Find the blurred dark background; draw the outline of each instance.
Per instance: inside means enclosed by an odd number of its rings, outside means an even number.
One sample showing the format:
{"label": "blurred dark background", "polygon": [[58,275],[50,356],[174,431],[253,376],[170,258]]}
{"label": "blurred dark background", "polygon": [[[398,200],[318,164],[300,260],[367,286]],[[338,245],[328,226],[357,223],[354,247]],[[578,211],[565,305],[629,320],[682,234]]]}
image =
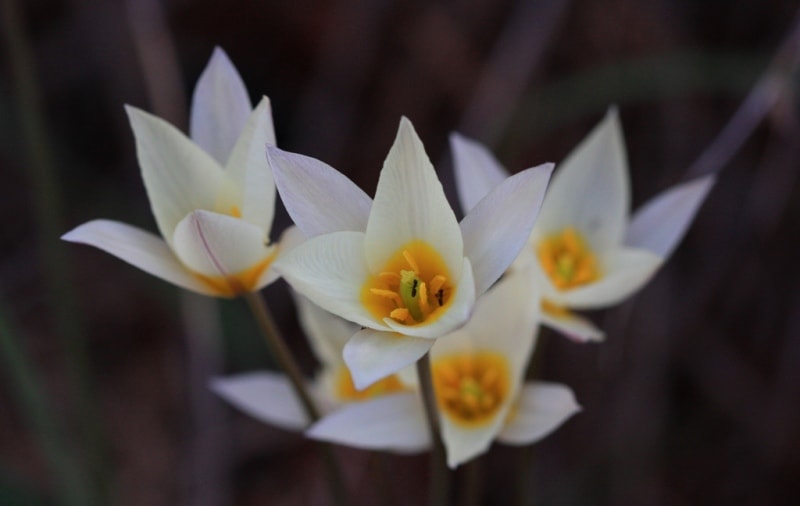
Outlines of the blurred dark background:
{"label": "blurred dark background", "polygon": [[[271,97],[279,146],[322,159],[345,173],[371,194],[402,114],[411,118],[453,198],[448,132],[455,130],[488,143],[511,171],[563,158],[614,103],[620,110],[629,154],[634,206],[692,174],[721,171],[718,182],[674,257],[644,290],[620,307],[591,314],[609,336],[603,344],[579,345],[546,333],[537,356],[540,377],[570,384],[585,410],[530,451],[498,447],[482,460],[480,504],[512,504],[521,497],[533,504],[800,505],[800,204],[800,126],[796,102],[797,2],[774,0],[610,0],[295,2],[152,0],[3,0],[3,50],[0,62],[0,282],[4,324],[30,360],[74,464],[103,484],[100,505],[326,504],[322,465],[314,447],[299,436],[262,425],[223,405],[205,389],[210,376],[274,366],[241,301],[212,301],[190,296],[95,249],[59,243],[56,237],[90,218],[112,218],[156,231],[135,159],[133,140],[122,106],[129,103],[159,114],[185,129],[190,91],[216,44],[226,49],[256,101],[262,93]],[[20,388],[5,361],[0,366],[0,504],[54,504],[57,487],[30,420],[18,402]],[[425,498],[426,457],[375,456],[358,450],[338,449],[356,504],[417,504]],[[315,363],[296,325],[285,285],[279,282],[265,292],[309,375]],[[21,84],[16,68],[12,26],[29,47],[34,81]],[[24,126],[40,104],[44,128]],[[512,470],[524,465],[522,487]],[[89,395],[74,393],[75,377]],[[278,231],[289,223],[284,213],[278,216]]]}

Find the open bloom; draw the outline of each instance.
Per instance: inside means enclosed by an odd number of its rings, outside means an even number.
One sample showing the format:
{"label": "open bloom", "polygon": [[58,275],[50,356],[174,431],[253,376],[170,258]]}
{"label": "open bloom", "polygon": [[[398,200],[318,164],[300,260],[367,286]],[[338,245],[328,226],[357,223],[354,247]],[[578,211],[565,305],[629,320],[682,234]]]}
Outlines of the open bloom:
{"label": "open bloom", "polygon": [[191,109],[191,140],[167,122],[133,107],[126,108],[136,141],[137,155],[150,203],[161,237],[122,223],[106,220],[96,220],[83,224],[63,236],[65,240],[93,245],[147,272],[184,288],[208,295],[230,297],[248,291],[258,290],[278,277],[271,266],[281,248],[270,243],[269,234],[272,225],[276,191],[269,166],[263,154],[264,145],[275,143],[269,100],[265,96],[253,111],[242,80],[224,52],[217,47],[196,85]]}
{"label": "open bloom", "polygon": [[[525,276],[513,273],[502,280],[477,301],[473,317],[464,327],[439,340],[431,350],[431,369],[443,440],[447,453],[448,466],[455,467],[486,451],[494,440],[514,445],[528,444],[543,438],[580,409],[570,389],[562,385],[534,382],[523,384],[525,369],[535,344],[540,308],[535,286]],[[306,433],[313,438],[369,449],[420,449],[429,445],[429,434],[420,397],[416,392],[395,394],[341,408],[314,424]]]}
{"label": "open bloom", "polygon": [[[601,308],[618,303],[642,287],[669,256],[684,234],[714,182],[714,176],[704,176],[672,188],[655,197],[629,218],[630,196],[628,168],[620,122],[616,110],[612,108],[605,118],[559,167],[553,178],[527,246],[523,249],[514,266],[532,264],[534,276],[543,293],[543,322],[580,341],[601,339],[604,335],[588,321],[569,310]],[[487,149],[454,133],[450,141],[455,154],[456,180],[462,207],[469,210],[489,191],[508,175]]]}
{"label": "open bloom", "polygon": [[310,158],[267,148],[279,192],[291,217],[309,239],[276,262],[275,267],[294,288],[325,309],[363,327],[348,341],[343,356],[359,390],[423,357],[436,339],[463,325],[470,316],[476,298],[495,282],[518,254],[532,228],[552,168],[552,164],[520,172],[490,192],[460,224],[447,201],[437,176],[411,123],[403,117],[393,145],[384,163],[373,202],[346,177],[323,163]]}

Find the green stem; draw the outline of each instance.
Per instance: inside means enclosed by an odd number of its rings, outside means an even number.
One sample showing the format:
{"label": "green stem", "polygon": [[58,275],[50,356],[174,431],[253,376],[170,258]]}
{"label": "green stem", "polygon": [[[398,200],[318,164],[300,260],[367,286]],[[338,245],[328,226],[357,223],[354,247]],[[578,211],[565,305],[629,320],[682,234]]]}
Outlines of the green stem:
{"label": "green stem", "polygon": [[[292,386],[301,403],[306,414],[312,423],[320,419],[321,413],[306,389],[304,378],[285,343],[270,311],[263,298],[259,293],[245,292],[242,296],[247,302],[259,328],[279,366],[289,379]],[[326,467],[333,498],[336,504],[343,506],[347,504],[346,492],[342,475],[330,445],[325,443],[317,443],[323,453],[323,457]]]}
{"label": "green stem", "polygon": [[103,438],[92,384],[84,334],[65,258],[63,245],[58,238],[64,230],[59,220],[62,213],[61,198],[50,141],[45,123],[41,92],[36,75],[32,51],[23,27],[27,25],[22,11],[15,0],[2,0],[3,38],[6,46],[23,140],[26,147],[28,160],[25,165],[33,190],[33,199],[38,231],[38,249],[44,269],[45,293],[49,295],[50,307],[53,313],[57,333],[60,338],[66,363],[70,395],[79,420],[81,439],[78,443],[95,478],[95,503],[106,503],[108,470],[105,460],[105,443]]}
{"label": "green stem", "polygon": [[480,456],[468,462],[464,465],[462,478],[461,495],[459,502],[460,506],[477,506],[481,504],[482,488],[482,460]]}
{"label": "green stem", "polygon": [[419,383],[432,443],[431,462],[431,480],[429,500],[430,506],[440,506],[449,504],[449,493],[451,477],[450,471],[447,467],[445,449],[441,438],[439,418],[432,378],[429,353],[426,353],[416,364]]}
{"label": "green stem", "polygon": [[88,490],[79,469],[75,467],[70,457],[62,434],[48,408],[45,396],[32,366],[5,318],[4,311],[0,311],[0,351],[18,403],[47,461],[54,479],[58,493],[58,503],[67,506],[85,506],[89,500],[86,494]]}

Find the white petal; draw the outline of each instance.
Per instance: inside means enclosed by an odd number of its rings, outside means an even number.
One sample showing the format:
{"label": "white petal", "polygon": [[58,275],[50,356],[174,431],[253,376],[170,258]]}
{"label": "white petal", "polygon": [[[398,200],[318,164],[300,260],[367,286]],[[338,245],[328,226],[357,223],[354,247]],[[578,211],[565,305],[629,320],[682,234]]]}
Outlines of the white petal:
{"label": "white petal", "polygon": [[241,218],[258,226],[268,233],[271,229],[275,208],[276,190],[271,169],[264,153],[265,146],[275,142],[270,103],[268,97],[264,97],[250,116],[235,146],[226,166],[227,173],[236,186],[241,202]]}
{"label": "white petal", "polygon": [[453,468],[487,451],[498,433],[501,429],[511,402],[506,402],[497,412],[492,420],[485,425],[477,427],[465,427],[450,419],[445,412],[440,411],[440,418],[442,437],[446,449],[448,466]]}
{"label": "white petal", "polygon": [[346,343],[360,330],[360,326],[345,320],[321,308],[293,290],[294,299],[297,309],[299,322],[318,360],[324,364],[333,365],[342,363],[342,353]]}
{"label": "white petal", "polygon": [[663,258],[668,258],[682,238],[707,195],[715,183],[715,176],[709,175],[673,187],[653,198],[636,212],[627,230],[625,244],[631,247],[641,248],[649,250]]}
{"label": "white petal", "polygon": [[379,380],[397,372],[403,368],[415,362],[430,350],[435,340],[418,338],[387,332],[382,332],[369,329],[362,329],[351,338],[344,347],[343,358],[350,371],[355,387],[360,390],[364,389]]}
{"label": "white petal", "polygon": [[573,227],[580,231],[596,253],[600,254],[621,244],[627,223],[630,201],[629,178],[622,131],[616,110],[612,108],[603,120],[567,157],[554,174],[535,228],[539,236],[559,232],[568,227]]}
{"label": "white petal", "polygon": [[616,252],[608,258],[604,267],[603,277],[599,281],[574,289],[561,292],[558,300],[553,300],[556,304],[575,309],[588,309],[606,307],[619,303],[640,289],[653,275],[663,263],[663,259],[648,251],[630,248],[626,248]]}
{"label": "white petal", "polygon": [[282,200],[291,218],[308,238],[323,234],[340,231],[366,231],[372,200],[357,186],[345,176],[321,161],[308,157],[283,151],[271,145],[267,149],[267,157],[274,173],[275,181]]}
{"label": "white petal", "polygon": [[447,309],[433,321],[415,325],[405,325],[397,322],[390,318],[384,318],[385,325],[396,332],[411,336],[431,339],[440,337],[453,331],[465,324],[469,319],[475,305],[475,292],[471,264],[466,257],[463,261],[462,274],[455,291],[455,296]]}
{"label": "white petal", "polygon": [[536,342],[541,306],[538,290],[529,273],[524,271],[507,275],[476,302],[475,309],[472,317],[462,330],[472,336],[473,343],[478,349],[490,350],[503,354],[510,362],[512,379],[519,383]]}
{"label": "white petal", "polygon": [[512,416],[498,437],[498,441],[511,445],[525,445],[538,441],[552,432],[574,414],[581,410],[575,399],[573,392],[567,386],[553,383],[533,382],[525,385],[520,394],[518,404]]}
{"label": "white petal", "polygon": [[384,323],[373,316],[361,301],[361,291],[370,275],[364,256],[364,233],[344,231],[319,236],[306,241],[276,260],[274,266],[292,287],[323,309],[363,326],[383,330],[388,330]]}
{"label": "white petal", "polygon": [[199,78],[194,91],[191,108],[190,129],[191,138],[221,165],[225,165],[252,109],[247,91],[241,78],[225,52],[216,46],[206,67]]}
{"label": "white petal", "polygon": [[377,272],[384,268],[386,262],[411,241],[422,240],[439,253],[449,270],[450,277],[457,280],[460,276],[464,253],[462,236],[455,215],[446,198],[441,184],[419,138],[408,120],[403,118],[393,145],[385,161],[381,172],[366,231],[366,253],[370,270]]}
{"label": "white petal", "polygon": [[[264,261],[274,253],[274,247],[266,246],[267,240],[263,230],[256,226],[234,217],[205,211],[196,211],[191,213],[176,226],[174,241],[176,254],[187,267],[200,274],[210,277],[232,277],[238,275]],[[256,289],[261,287],[255,286],[244,289]]]}
{"label": "white petal", "polygon": [[426,423],[421,399],[417,393],[401,393],[380,397],[369,401],[352,403],[326,416],[309,428],[305,434],[310,438],[364,449],[383,450],[391,450],[403,453],[417,453],[426,450],[430,445],[430,437]]}
{"label": "white petal", "polygon": [[455,182],[462,211],[465,215],[486,195],[508,177],[508,173],[485,146],[473,140],[467,138],[457,133],[451,133],[450,142],[453,158]]}
{"label": "white petal", "polygon": [[171,246],[175,227],[190,212],[200,209],[211,210],[215,209],[217,196],[226,183],[226,178],[222,169],[211,157],[174,127],[161,119],[133,107],[125,106],[136,140],[137,156],[153,213],[162,236]]}
{"label": "white petal", "polygon": [[287,378],[279,374],[268,372],[251,372],[237,375],[213,379],[210,384],[212,391],[240,410],[264,423],[288,430],[301,430],[308,426],[310,420],[305,413]]}
{"label": "white petal", "polygon": [[63,240],[91,245],[113,255],[146,272],[183,288],[207,295],[214,295],[213,291],[201,282],[184,267],[163,239],[151,233],[123,223],[107,220],[94,220],[79,226],[62,236]]}
{"label": "white petal", "polygon": [[542,324],[563,334],[568,338],[578,342],[601,341],[605,339],[605,333],[599,329],[589,320],[571,312],[561,315],[552,315],[546,311],[542,311],[541,316],[541,320]]}
{"label": "white petal", "polygon": [[478,203],[475,207],[461,222],[461,229],[463,234],[465,255],[470,258],[474,272],[476,288],[476,294],[480,295],[494,283],[513,262],[527,242],[539,211],[554,164],[545,164],[521,172],[505,180]]}

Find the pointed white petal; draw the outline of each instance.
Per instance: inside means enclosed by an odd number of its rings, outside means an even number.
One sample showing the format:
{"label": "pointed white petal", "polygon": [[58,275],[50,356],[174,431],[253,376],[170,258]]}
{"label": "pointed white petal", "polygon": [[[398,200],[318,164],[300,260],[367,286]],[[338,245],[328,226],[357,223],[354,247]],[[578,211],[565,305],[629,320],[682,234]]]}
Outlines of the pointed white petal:
{"label": "pointed white petal", "polygon": [[276,184],[282,200],[291,218],[308,238],[323,234],[341,231],[366,231],[372,200],[357,186],[345,176],[321,161],[308,157],[283,151],[273,146],[267,146],[267,156],[273,171]]}
{"label": "pointed white petal", "polygon": [[374,317],[364,305],[361,300],[362,289],[370,275],[364,256],[364,233],[344,231],[315,237],[304,242],[276,260],[274,266],[292,287],[323,309],[363,326],[383,330],[388,330],[385,324]]}
{"label": "pointed white petal", "polygon": [[318,360],[324,364],[334,365],[342,363],[342,353],[346,343],[360,330],[360,326],[345,320],[321,308],[293,290],[294,299],[297,309],[299,322],[309,341]]}
{"label": "pointed white petal", "polygon": [[226,171],[236,187],[241,199],[241,218],[258,226],[268,233],[271,229],[275,208],[276,190],[271,169],[264,153],[265,146],[275,142],[270,103],[268,97],[264,97],[250,116],[235,146],[226,166]]}
{"label": "pointed white petal", "polygon": [[421,399],[417,393],[401,393],[380,397],[369,401],[352,403],[326,416],[306,430],[306,435],[310,438],[364,449],[383,450],[391,450],[403,453],[417,453],[426,450],[430,445],[430,437],[426,423]]}
{"label": "pointed white petal", "polygon": [[483,296],[477,300],[473,316],[462,330],[472,336],[473,343],[478,349],[495,351],[505,356],[509,361],[511,368],[510,374],[519,383],[536,342],[541,304],[537,288],[528,272],[523,271],[507,275]]}
{"label": "pointed white petal", "polygon": [[278,279],[280,275],[274,268],[274,262],[287,252],[299,244],[305,241],[305,236],[295,226],[291,226],[284,230],[277,242],[272,244],[273,249],[272,253],[274,257],[273,261],[261,275],[255,285],[259,289],[269,285]]}
{"label": "pointed white petal", "polygon": [[498,411],[493,419],[485,425],[474,427],[464,426],[454,421],[444,412],[440,411],[440,418],[442,437],[446,449],[448,466],[454,468],[487,451],[498,433],[501,429],[511,402],[507,402]]}
{"label": "pointed white petal", "polygon": [[486,195],[508,177],[508,173],[485,146],[473,140],[467,138],[457,133],[451,133],[450,138],[450,143],[453,159],[455,182],[462,211],[465,215]]}
{"label": "pointed white petal", "polygon": [[554,315],[542,310],[541,317],[542,324],[563,334],[568,338],[576,342],[602,341],[605,337],[605,333],[594,325],[591,321],[576,314],[571,312],[564,314]]}
{"label": "pointed white petal", "polygon": [[378,273],[384,267],[386,262],[411,241],[418,240],[424,241],[440,254],[450,272],[450,277],[456,280],[460,277],[464,253],[462,236],[455,215],[446,198],[441,184],[421,142],[408,119],[403,118],[393,145],[385,161],[381,172],[366,231],[366,248],[367,260],[371,270]]}
{"label": "pointed white petal", "polygon": [[663,259],[648,251],[630,248],[623,248],[610,256],[603,267],[604,271],[603,276],[599,281],[574,289],[561,292],[558,300],[553,300],[556,304],[575,309],[588,309],[605,307],[619,303],[640,289],[654,274],[663,262]]}
{"label": "pointed white petal", "polygon": [[636,212],[627,230],[625,241],[626,246],[646,249],[664,258],[668,258],[682,238],[715,182],[715,176],[709,175],[673,187],[653,198]]}
{"label": "pointed white petal", "polygon": [[627,223],[630,201],[629,176],[621,126],[616,110],[612,108],[603,120],[567,157],[554,174],[537,222],[536,231],[540,236],[558,232],[569,226],[579,230],[595,252],[601,253],[621,244]]}
{"label": "pointed white petal", "polygon": [[573,415],[581,410],[575,399],[573,391],[564,385],[552,383],[534,382],[525,385],[520,394],[518,402],[508,421],[498,437],[498,441],[511,445],[525,445],[538,441],[551,433]]}
{"label": "pointed white petal", "polygon": [[193,95],[190,118],[190,137],[222,166],[226,163],[251,111],[251,104],[244,83],[225,52],[221,48],[216,47],[206,67],[199,78]]}
{"label": "pointed white petal", "polygon": [[430,339],[423,339],[387,332],[382,332],[369,329],[362,329],[351,338],[344,347],[343,358],[350,371],[355,387],[360,390],[368,387],[375,382],[394,373],[415,362],[429,351],[434,342]]}
{"label": "pointed white petal", "polygon": [[238,409],[264,423],[288,430],[296,431],[304,429],[310,422],[288,379],[279,374],[264,371],[245,373],[232,376],[216,378],[211,381],[210,386],[211,390]]}
{"label": "pointed white petal", "polygon": [[[265,261],[273,254],[275,248],[266,245],[267,241],[263,230],[256,226],[234,217],[205,211],[196,211],[191,213],[176,226],[174,241],[176,254],[186,266],[198,273],[212,278],[237,276]],[[260,288],[253,286],[243,288],[248,290]]]}
{"label": "pointed white petal", "polygon": [[537,167],[526,170],[506,179],[477,204],[474,208],[461,222],[465,254],[472,263],[475,278],[476,294],[480,295],[494,283],[513,262],[527,242],[539,211],[554,164],[544,164]]}
{"label": "pointed white petal", "polygon": [[183,288],[207,295],[214,295],[214,292],[195,277],[183,266],[164,240],[153,234],[126,224],[109,220],[94,220],[79,226],[62,236],[62,240],[90,245],[105,251],[146,272]]}
{"label": "pointed white petal", "polygon": [[472,270],[469,259],[464,258],[461,277],[455,291],[455,295],[447,310],[432,321],[416,325],[405,325],[388,318],[384,318],[385,325],[396,332],[411,336],[433,339],[443,336],[455,330],[465,324],[469,319],[475,304],[475,294]]}
{"label": "pointed white petal", "polygon": [[198,209],[211,210],[215,208],[217,196],[226,183],[225,175],[222,169],[212,158],[175,128],[163,120],[131,106],[125,106],[136,139],[137,155],[151,207],[159,229],[165,240],[171,245],[175,227],[189,213]]}

